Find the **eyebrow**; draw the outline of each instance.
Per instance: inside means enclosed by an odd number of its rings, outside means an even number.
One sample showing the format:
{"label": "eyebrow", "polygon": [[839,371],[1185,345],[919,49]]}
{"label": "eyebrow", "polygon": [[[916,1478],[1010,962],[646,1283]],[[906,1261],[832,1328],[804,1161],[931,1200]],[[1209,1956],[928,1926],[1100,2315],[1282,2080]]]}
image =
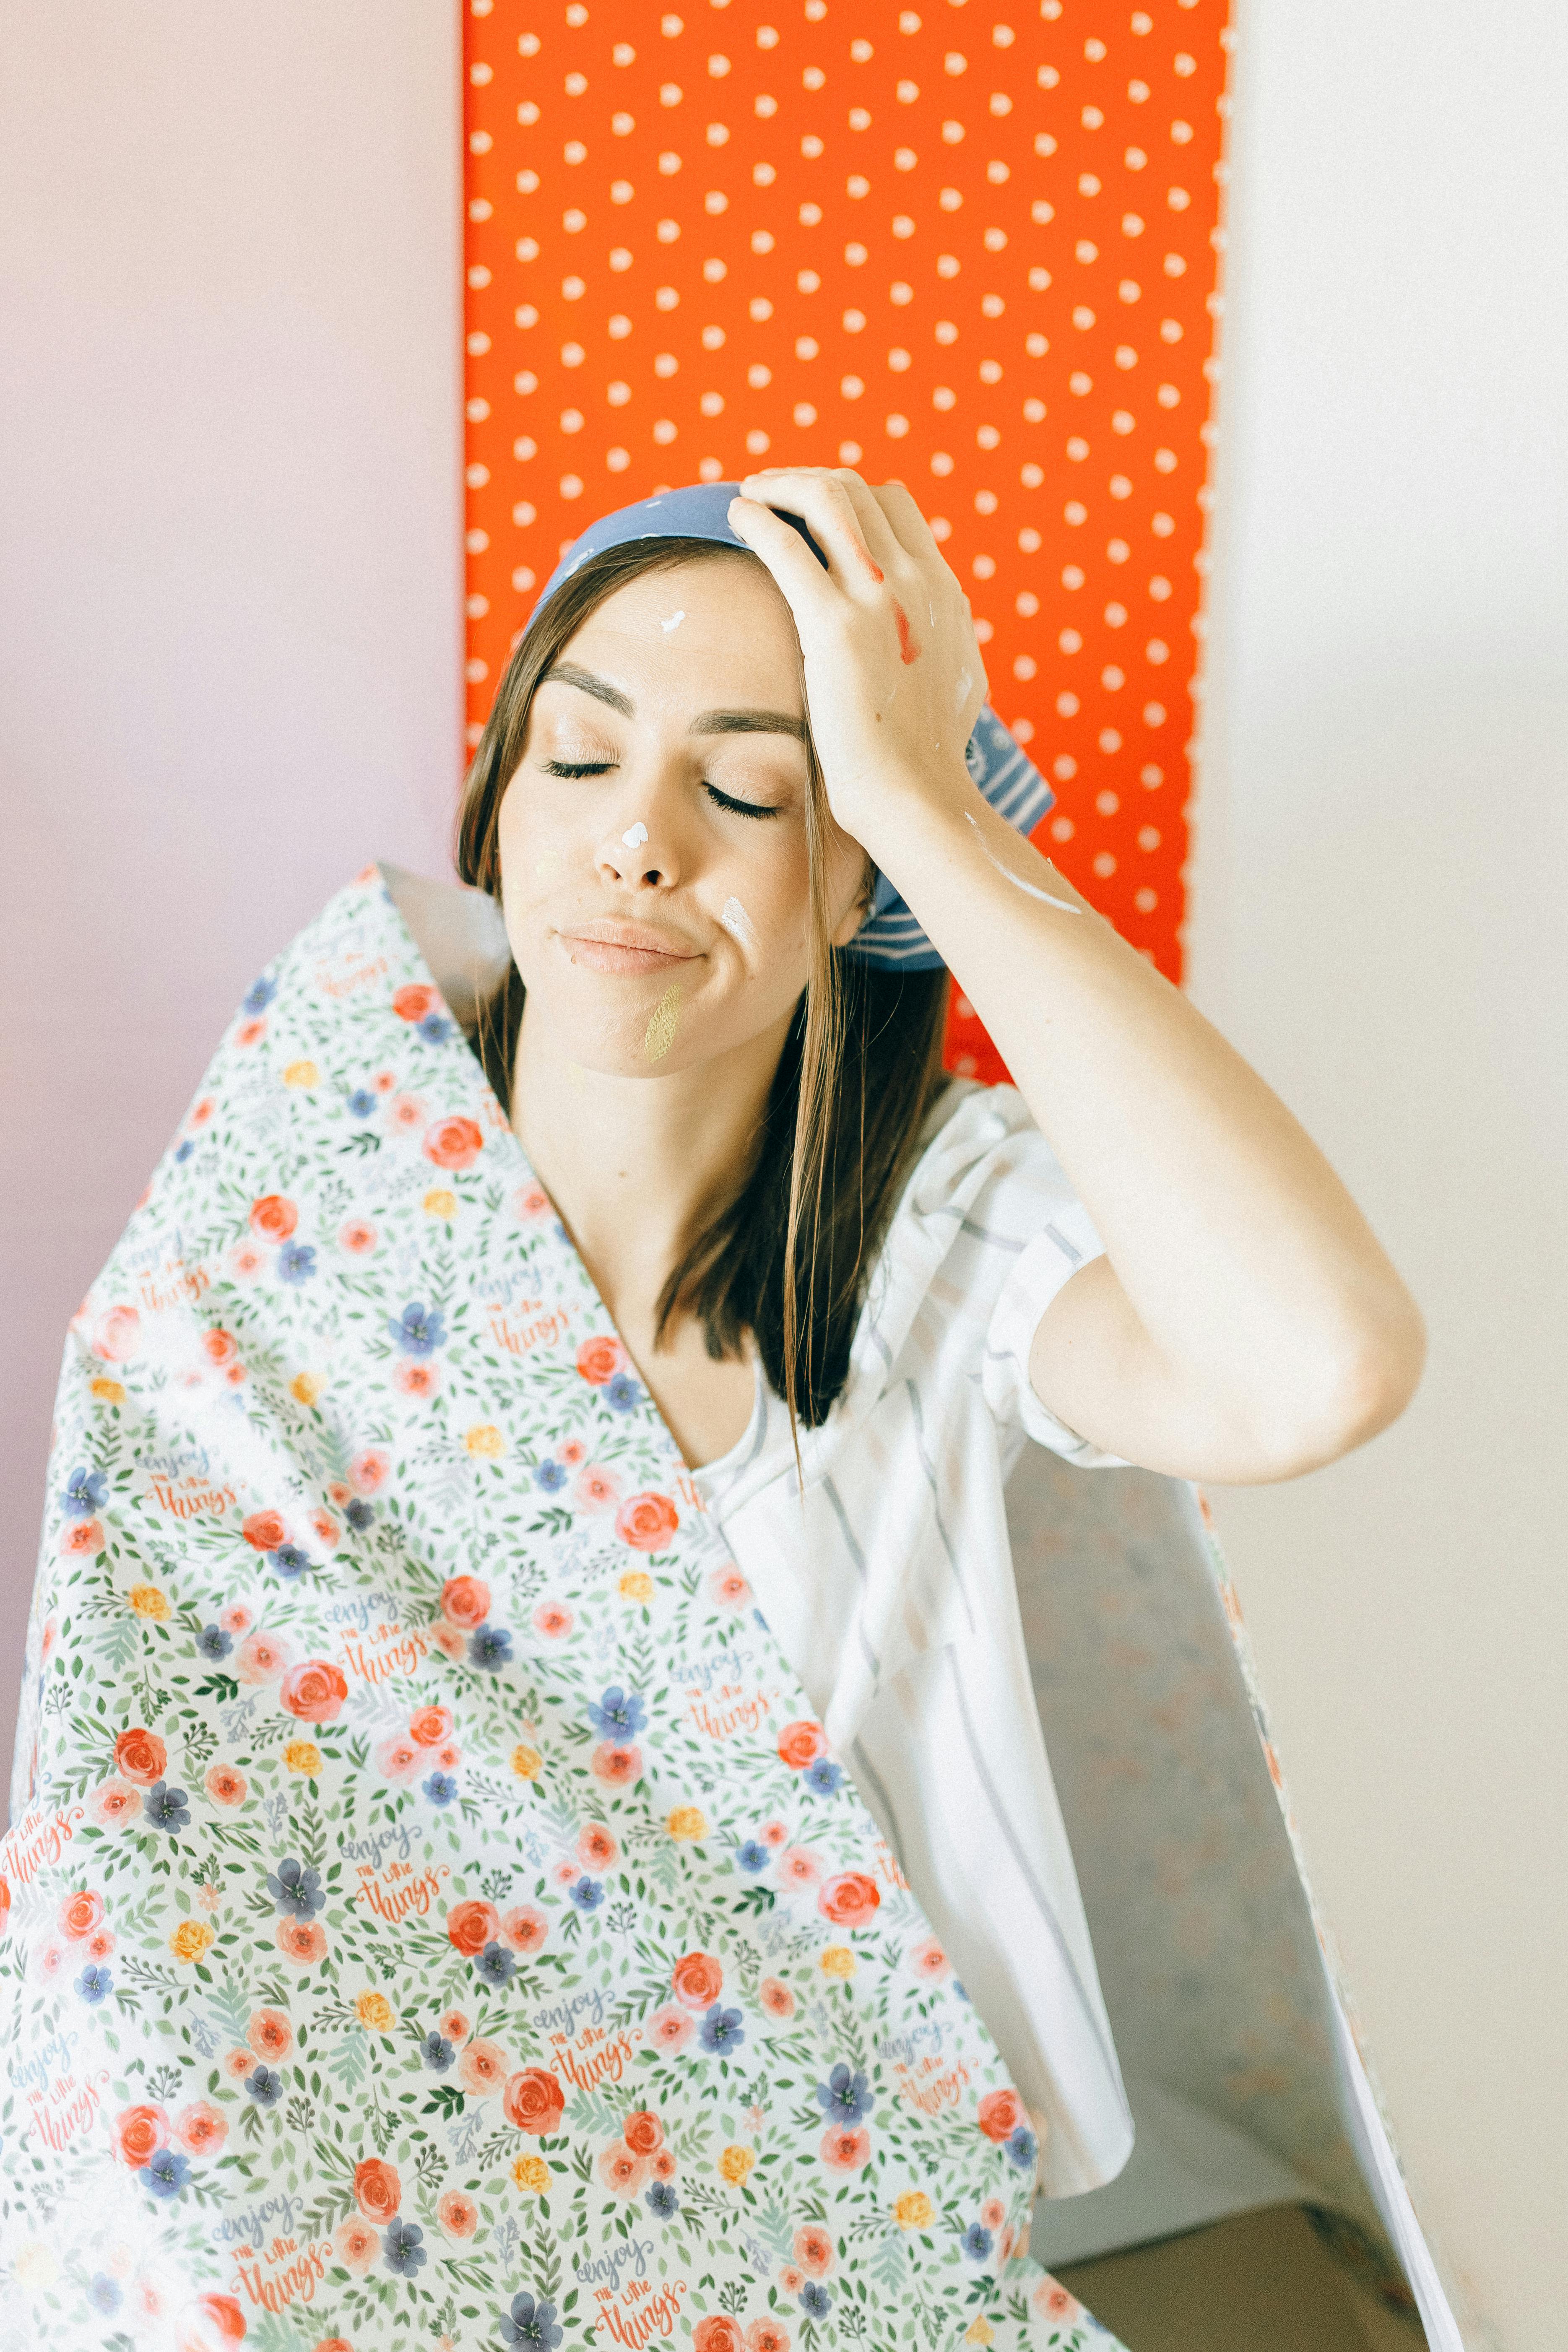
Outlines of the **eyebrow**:
{"label": "eyebrow", "polygon": [[[727,734],[758,732],[785,735],[804,743],[805,737],[805,720],[784,713],[763,709],[711,709],[698,713],[688,730],[694,735]],[[563,663],[553,666],[540,683],[563,683],[575,688],[627,717],[635,717],[635,705],[629,698],[598,675],[572,664]]]}

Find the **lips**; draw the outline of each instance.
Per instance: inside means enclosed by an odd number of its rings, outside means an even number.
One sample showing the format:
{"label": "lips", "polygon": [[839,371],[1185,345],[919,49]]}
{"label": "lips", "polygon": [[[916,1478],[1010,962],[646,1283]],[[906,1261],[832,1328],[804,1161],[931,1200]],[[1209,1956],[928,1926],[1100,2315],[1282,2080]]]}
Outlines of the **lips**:
{"label": "lips", "polygon": [[571,961],[601,972],[636,974],[665,971],[697,959],[697,951],[661,929],[636,922],[600,919],[558,934]]}

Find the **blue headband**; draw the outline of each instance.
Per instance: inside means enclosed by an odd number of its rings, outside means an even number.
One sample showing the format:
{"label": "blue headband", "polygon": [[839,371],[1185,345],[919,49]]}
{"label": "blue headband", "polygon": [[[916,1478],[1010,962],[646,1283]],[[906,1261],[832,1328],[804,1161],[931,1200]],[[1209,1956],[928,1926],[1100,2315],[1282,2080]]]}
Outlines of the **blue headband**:
{"label": "blue headband", "polygon": [[[732,481],[672,489],[599,518],[575,541],[546,583],[531,618],[531,625],[554,591],[591,558],[614,546],[648,538],[669,536],[743,547],[727,520],[728,508],[741,487]],[[965,751],[968,771],[985,800],[1026,837],[1056,800],[1053,792],[988,705],[981,711]],[[843,952],[876,964],[912,970],[939,970],[943,962],[910,910],[884,876],[878,874],[868,919]],[[820,550],[799,519],[785,514],[822,561]]]}

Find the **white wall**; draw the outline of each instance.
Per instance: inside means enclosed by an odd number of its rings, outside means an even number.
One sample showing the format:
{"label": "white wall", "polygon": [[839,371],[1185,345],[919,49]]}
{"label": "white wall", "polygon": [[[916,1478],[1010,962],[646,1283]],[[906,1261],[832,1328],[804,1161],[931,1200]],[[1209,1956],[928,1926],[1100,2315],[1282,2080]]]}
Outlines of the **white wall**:
{"label": "white wall", "polygon": [[254,971],[374,855],[437,871],[461,760],[459,100],[456,12],[424,0],[275,0],[253,9],[168,0],[4,0],[0,7],[0,982],[4,1149],[0,1446],[5,1508],[0,1515],[0,1749],[8,1755],[55,1381],[68,1318],[107,1254]]}
{"label": "white wall", "polygon": [[1568,287],[1562,258],[1568,205],[1568,19],[1557,0],[1478,10],[1451,0],[1415,12],[1396,0],[1241,0],[1205,761],[1188,931],[1192,995],[1288,1101],[1349,1184],[1426,1311],[1431,1349],[1422,1390],[1400,1423],[1345,1463],[1282,1487],[1208,1490],[1245,1601],[1316,1881],[1338,1933],[1418,2202],[1509,2352],[1561,2347],[1568,2169],[1563,1799],[1568,1786],[1568,1266],[1563,1220],[1568,1184]]}

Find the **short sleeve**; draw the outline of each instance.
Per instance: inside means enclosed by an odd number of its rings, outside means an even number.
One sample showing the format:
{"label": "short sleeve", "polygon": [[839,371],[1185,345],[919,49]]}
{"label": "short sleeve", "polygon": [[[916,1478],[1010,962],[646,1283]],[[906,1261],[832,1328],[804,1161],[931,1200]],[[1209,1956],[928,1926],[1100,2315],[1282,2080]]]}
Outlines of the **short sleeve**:
{"label": "short sleeve", "polygon": [[1029,1381],[1028,1362],[1034,1334],[1051,1300],[1080,1267],[1104,1254],[1104,1245],[1083,1203],[1071,1197],[1053,1200],[1045,1226],[1023,1247],[997,1296],[986,1337],[981,1384],[988,1405],[1002,1423],[1017,1427],[1077,1467],[1133,1467],[1128,1460],[1094,1445],[1067,1426],[1040,1402]]}

